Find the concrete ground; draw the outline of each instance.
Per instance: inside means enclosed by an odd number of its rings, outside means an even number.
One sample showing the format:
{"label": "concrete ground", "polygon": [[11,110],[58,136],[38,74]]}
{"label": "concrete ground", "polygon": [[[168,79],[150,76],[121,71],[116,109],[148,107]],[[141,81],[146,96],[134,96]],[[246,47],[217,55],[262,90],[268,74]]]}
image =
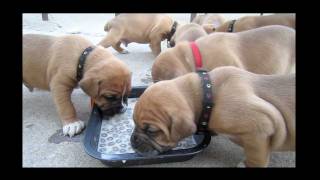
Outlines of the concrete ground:
{"label": "concrete ground", "polygon": [[[61,124],[50,93],[45,91],[36,90],[30,93],[24,85],[22,88],[23,94],[23,167],[108,167],[85,153],[82,142],[83,133],[73,138],[61,137]],[[35,33],[55,35],[70,34],[80,34],[90,39],[93,43],[97,43],[106,34],[103,30],[104,23],[114,17],[114,14],[49,14],[49,21],[45,22],[41,20],[41,14],[23,14],[23,33]],[[234,167],[245,158],[242,148],[234,144],[224,137],[220,136],[212,138],[210,145],[202,152],[189,161],[173,163],[169,163],[139,166],[142,167]],[[151,80],[150,71],[154,58],[148,45],[132,43],[126,49],[131,53],[127,54],[119,54],[110,48],[114,55],[128,64],[133,72],[133,85],[151,85]],[[90,114],[89,97],[79,89],[75,89],[72,95],[72,100],[75,106],[79,120],[80,119],[87,122]],[[272,154],[270,162],[270,167],[295,167],[295,152],[277,152]],[[190,18],[190,14],[168,14],[180,22],[188,22]],[[222,14],[228,19],[236,18],[249,14]],[[161,48],[166,49],[166,43],[164,40]]]}

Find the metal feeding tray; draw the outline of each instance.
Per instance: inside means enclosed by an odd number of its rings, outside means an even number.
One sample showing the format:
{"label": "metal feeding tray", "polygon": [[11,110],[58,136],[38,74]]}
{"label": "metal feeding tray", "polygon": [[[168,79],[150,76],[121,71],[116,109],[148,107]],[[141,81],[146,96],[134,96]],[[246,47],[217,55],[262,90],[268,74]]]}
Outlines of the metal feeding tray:
{"label": "metal feeding tray", "polygon": [[177,147],[167,152],[154,157],[144,157],[134,152],[130,144],[130,137],[134,128],[132,117],[133,110],[135,103],[147,87],[145,86],[137,86],[132,88],[132,90],[128,100],[128,109],[122,114],[111,117],[112,118],[103,116],[99,108],[95,104],[93,106],[90,118],[85,131],[84,144],[85,151],[91,156],[101,161],[105,164],[111,166],[119,166],[140,165],[151,164],[186,161],[194,157],[198,153],[202,151],[210,143],[211,137],[209,134],[201,135],[203,134],[196,134],[185,139],[179,142]]}

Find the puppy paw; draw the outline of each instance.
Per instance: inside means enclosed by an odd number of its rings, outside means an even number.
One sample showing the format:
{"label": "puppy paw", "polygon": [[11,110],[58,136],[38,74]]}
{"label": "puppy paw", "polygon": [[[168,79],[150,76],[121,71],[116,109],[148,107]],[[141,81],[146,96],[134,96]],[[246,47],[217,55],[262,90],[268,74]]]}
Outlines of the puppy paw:
{"label": "puppy paw", "polygon": [[68,135],[71,137],[79,133],[83,130],[85,126],[84,122],[79,120],[79,121],[74,122],[66,125],[64,126],[63,127],[63,133],[65,136]]}
{"label": "puppy paw", "polygon": [[124,50],[119,53],[121,54],[128,54],[130,52],[128,50]]}
{"label": "puppy paw", "polygon": [[246,167],[243,161],[241,162],[237,165],[237,168],[245,168]]}

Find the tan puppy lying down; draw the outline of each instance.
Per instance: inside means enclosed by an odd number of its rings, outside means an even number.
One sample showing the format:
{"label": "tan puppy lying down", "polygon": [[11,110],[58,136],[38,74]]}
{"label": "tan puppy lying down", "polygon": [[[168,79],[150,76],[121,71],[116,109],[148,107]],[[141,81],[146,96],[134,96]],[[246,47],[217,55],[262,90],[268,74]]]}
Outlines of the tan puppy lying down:
{"label": "tan puppy lying down", "polygon": [[[226,135],[236,143],[243,147],[246,158],[244,164],[248,167],[267,167],[271,151],[284,151],[295,150],[295,74],[283,75],[260,75],[251,73],[231,66],[217,68],[208,73],[213,86],[212,91],[214,105],[212,109],[208,127],[210,132],[214,132],[221,135]],[[136,127],[132,135],[131,142],[132,146],[138,153],[146,156],[150,156],[159,154],[175,147],[180,140],[193,134],[197,131],[197,126],[202,108],[203,91],[200,78],[197,73],[190,73],[185,75],[171,80],[161,81],[150,86],[141,96],[135,107],[133,117]]]}
{"label": "tan puppy lying down", "polygon": [[[75,109],[71,101],[71,94],[73,90],[77,85],[77,69],[80,56],[84,50],[93,44],[79,35],[69,35],[57,37],[45,35],[28,34],[23,36],[23,83],[31,90],[35,88],[51,91],[54,102],[63,125],[63,134],[71,136],[80,133],[84,127],[83,121],[79,120],[76,115]],[[131,73],[127,65],[112,55],[109,51],[102,47],[98,46],[93,49],[88,55],[84,63],[83,76],[79,83],[82,90],[96,101],[95,102],[103,111],[108,110],[109,113],[114,114],[121,111],[126,100],[126,95],[131,91]]]}
{"label": "tan puppy lying down", "polygon": [[[284,26],[273,25],[275,26],[267,26],[255,29],[237,33],[213,33],[207,36],[205,36],[195,41],[198,47],[202,57],[203,69],[210,70],[220,66],[235,66],[257,74],[284,74],[292,72],[295,72],[295,30]],[[152,68],[152,77],[154,82],[170,79],[177,77],[196,70],[195,61],[191,48],[188,42],[181,42],[174,47],[163,52],[156,58]]]}
{"label": "tan puppy lying down", "polygon": [[183,41],[194,41],[199,38],[204,36],[208,34],[206,32],[200,25],[193,23],[188,23],[190,24],[178,25],[176,31],[172,37],[170,41],[170,46],[173,47],[174,47],[176,43]]}
{"label": "tan puppy lying down", "polygon": [[111,46],[120,53],[128,53],[128,51],[120,47],[121,42],[126,46],[132,42],[141,43],[143,44],[150,43],[150,47],[154,55],[158,55],[161,51],[161,41],[167,38],[175,21],[168,16],[163,14],[120,14],[111,20],[106,24],[104,28],[106,32],[108,32],[107,36],[98,44],[107,48],[107,47]]}
{"label": "tan puppy lying down", "polygon": [[[290,27],[294,29],[295,29],[295,14],[274,14],[276,15],[256,16],[246,16],[239,19],[235,21],[233,25],[232,32],[237,32],[244,31],[252,29],[270,25],[281,25]],[[213,32],[229,32],[228,29],[233,20],[226,22],[220,26],[216,28],[213,29]]]}
{"label": "tan puppy lying down", "polygon": [[192,22],[200,25],[204,28],[207,33],[212,33],[214,29],[220,26],[227,21],[226,20],[226,19],[220,15],[216,14],[206,14],[204,15],[200,15],[196,16]]}

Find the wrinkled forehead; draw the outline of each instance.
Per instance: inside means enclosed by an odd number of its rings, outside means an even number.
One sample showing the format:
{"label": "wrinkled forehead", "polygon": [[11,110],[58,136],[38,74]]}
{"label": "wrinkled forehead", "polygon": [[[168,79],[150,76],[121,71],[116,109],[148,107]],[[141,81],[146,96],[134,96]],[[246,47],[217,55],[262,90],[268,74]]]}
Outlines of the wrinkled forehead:
{"label": "wrinkled forehead", "polygon": [[162,108],[159,108],[159,106],[155,106],[155,104],[151,104],[142,102],[139,99],[134,108],[133,119],[134,122],[136,126],[137,126],[140,128],[145,128],[146,123],[147,124],[158,125],[160,124],[167,125],[170,120],[167,118],[170,118]]}
{"label": "wrinkled forehead", "polygon": [[133,110],[132,118],[134,123],[137,125],[139,123],[138,120],[139,120],[138,116],[140,109],[140,100],[138,100],[135,105],[134,109]]}
{"label": "wrinkled forehead", "polygon": [[123,93],[128,94],[131,88],[130,81],[128,81],[124,79],[120,80],[121,79],[117,80],[108,80],[102,81],[101,85],[100,83],[100,88],[101,92],[107,91],[111,91],[118,94],[122,94]]}
{"label": "wrinkled forehead", "polygon": [[147,122],[148,119],[150,119],[148,116],[149,113],[150,115],[148,108],[144,107],[147,105],[148,106],[147,104],[143,103],[143,100],[142,102],[140,98],[136,103],[134,109],[133,116],[132,114],[133,118],[132,116],[134,122],[136,126],[136,127],[141,128],[143,128],[143,124]]}

